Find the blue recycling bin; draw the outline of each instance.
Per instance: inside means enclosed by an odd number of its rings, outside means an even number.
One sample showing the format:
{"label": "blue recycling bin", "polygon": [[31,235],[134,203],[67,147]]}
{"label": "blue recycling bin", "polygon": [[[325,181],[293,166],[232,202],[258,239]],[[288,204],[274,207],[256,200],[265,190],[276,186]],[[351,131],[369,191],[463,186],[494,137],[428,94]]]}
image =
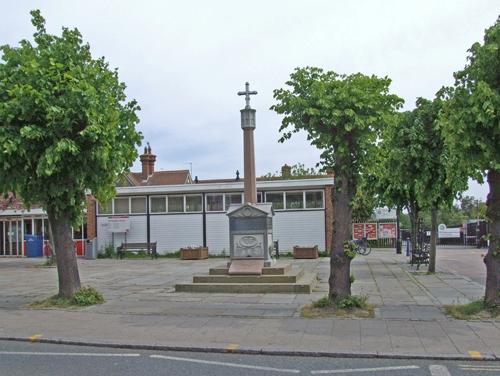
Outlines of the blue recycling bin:
{"label": "blue recycling bin", "polygon": [[26,235],[25,234],[24,239],[26,242],[26,253],[27,257],[42,257],[43,255],[43,239],[42,235]]}

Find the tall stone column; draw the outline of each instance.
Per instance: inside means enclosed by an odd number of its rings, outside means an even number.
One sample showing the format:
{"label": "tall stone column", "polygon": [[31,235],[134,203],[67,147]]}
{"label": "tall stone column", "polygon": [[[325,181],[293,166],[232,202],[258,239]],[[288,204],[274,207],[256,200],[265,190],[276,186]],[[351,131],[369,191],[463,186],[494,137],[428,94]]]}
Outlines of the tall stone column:
{"label": "tall stone column", "polygon": [[258,92],[249,90],[249,84],[248,81],[245,85],[245,91],[238,92],[238,95],[245,95],[246,105],[244,109],[240,110],[241,114],[241,128],[243,129],[244,143],[244,203],[257,203],[256,175],[255,168],[254,137],[254,132],[256,125],[255,116],[256,110],[250,107],[250,95],[256,95]]}

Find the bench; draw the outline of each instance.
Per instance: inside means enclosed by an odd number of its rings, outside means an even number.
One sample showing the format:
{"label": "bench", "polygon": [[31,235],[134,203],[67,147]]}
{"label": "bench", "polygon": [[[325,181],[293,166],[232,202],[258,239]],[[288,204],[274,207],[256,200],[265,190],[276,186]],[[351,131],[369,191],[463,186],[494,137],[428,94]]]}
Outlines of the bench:
{"label": "bench", "polygon": [[158,255],[157,254],[157,242],[150,242],[149,245],[146,243],[122,243],[117,249],[117,255],[121,260],[126,252],[132,252],[145,251],[153,258],[157,259]]}
{"label": "bench", "polygon": [[424,244],[423,247],[418,249],[411,253],[411,258],[410,263],[412,266],[415,264],[417,265],[417,269],[418,271],[420,265],[423,264],[429,265],[429,256],[430,258],[429,249],[429,244]]}

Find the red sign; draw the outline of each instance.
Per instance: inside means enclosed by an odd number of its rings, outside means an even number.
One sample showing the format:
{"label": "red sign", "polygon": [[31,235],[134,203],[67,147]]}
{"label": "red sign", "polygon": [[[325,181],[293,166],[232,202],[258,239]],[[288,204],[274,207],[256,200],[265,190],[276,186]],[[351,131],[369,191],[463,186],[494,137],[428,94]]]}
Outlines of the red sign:
{"label": "red sign", "polygon": [[364,223],[353,223],[353,239],[361,239],[363,238],[365,233],[364,228]]}
{"label": "red sign", "polygon": [[379,238],[384,239],[389,239],[396,238],[396,224],[394,223],[380,223],[379,226]]}
{"label": "red sign", "polygon": [[353,223],[353,239],[361,239],[366,236],[368,240],[372,240],[377,239],[377,223]]}
{"label": "red sign", "polygon": [[365,226],[365,233],[368,240],[373,240],[377,239],[377,223],[366,223]]}

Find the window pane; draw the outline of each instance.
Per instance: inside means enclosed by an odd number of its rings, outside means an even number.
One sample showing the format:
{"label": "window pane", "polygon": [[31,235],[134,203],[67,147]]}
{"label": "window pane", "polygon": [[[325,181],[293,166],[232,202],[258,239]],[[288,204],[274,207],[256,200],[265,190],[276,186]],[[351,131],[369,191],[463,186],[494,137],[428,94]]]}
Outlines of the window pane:
{"label": "window pane", "polygon": [[44,237],[45,240],[50,240],[49,223],[48,219],[43,219]]}
{"label": "window pane", "polygon": [[115,198],[114,201],[114,213],[117,214],[128,214],[129,212],[129,199],[127,198]]}
{"label": "window pane", "polygon": [[286,208],[289,209],[302,209],[303,207],[303,193],[301,192],[296,192],[292,193],[286,193]]}
{"label": "window pane", "polygon": [[183,212],[184,210],[183,196],[169,196],[168,199],[168,212]]}
{"label": "window pane", "polygon": [[266,202],[271,203],[272,203],[273,209],[282,209],[284,208],[283,203],[283,193],[281,192],[277,193],[266,193]]}
{"label": "window pane", "polygon": [[107,203],[99,203],[98,206],[98,210],[99,214],[111,214],[112,212],[112,202],[111,200]]}
{"label": "window pane", "polygon": [[35,224],[34,235],[42,235],[42,219],[35,219]]}
{"label": "window pane", "polygon": [[236,193],[238,194],[226,194],[225,201],[225,205],[227,211],[229,207],[232,204],[241,204],[242,202],[242,197],[241,193]]}
{"label": "window pane", "polygon": [[151,212],[154,213],[162,213],[166,212],[166,198],[167,197],[164,196],[160,197],[152,197],[151,200]]}
{"label": "window pane", "polygon": [[81,226],[78,226],[73,228],[73,239],[78,240],[82,239],[82,235]]}
{"label": "window pane", "polygon": [[186,196],[186,211],[189,212],[197,212],[202,211],[202,196]]}
{"label": "window pane", "polygon": [[146,199],[143,197],[134,197],[132,198],[131,199],[131,213],[145,213],[146,211]]}
{"label": "window pane", "polygon": [[208,195],[206,196],[207,202],[207,211],[223,211],[223,196],[222,194],[220,195]]}
{"label": "window pane", "polygon": [[306,192],[306,208],[323,208],[323,194],[322,190],[317,192]]}
{"label": "window pane", "polygon": [[257,201],[258,203],[262,203],[262,194],[263,193],[259,192],[257,194]]}

